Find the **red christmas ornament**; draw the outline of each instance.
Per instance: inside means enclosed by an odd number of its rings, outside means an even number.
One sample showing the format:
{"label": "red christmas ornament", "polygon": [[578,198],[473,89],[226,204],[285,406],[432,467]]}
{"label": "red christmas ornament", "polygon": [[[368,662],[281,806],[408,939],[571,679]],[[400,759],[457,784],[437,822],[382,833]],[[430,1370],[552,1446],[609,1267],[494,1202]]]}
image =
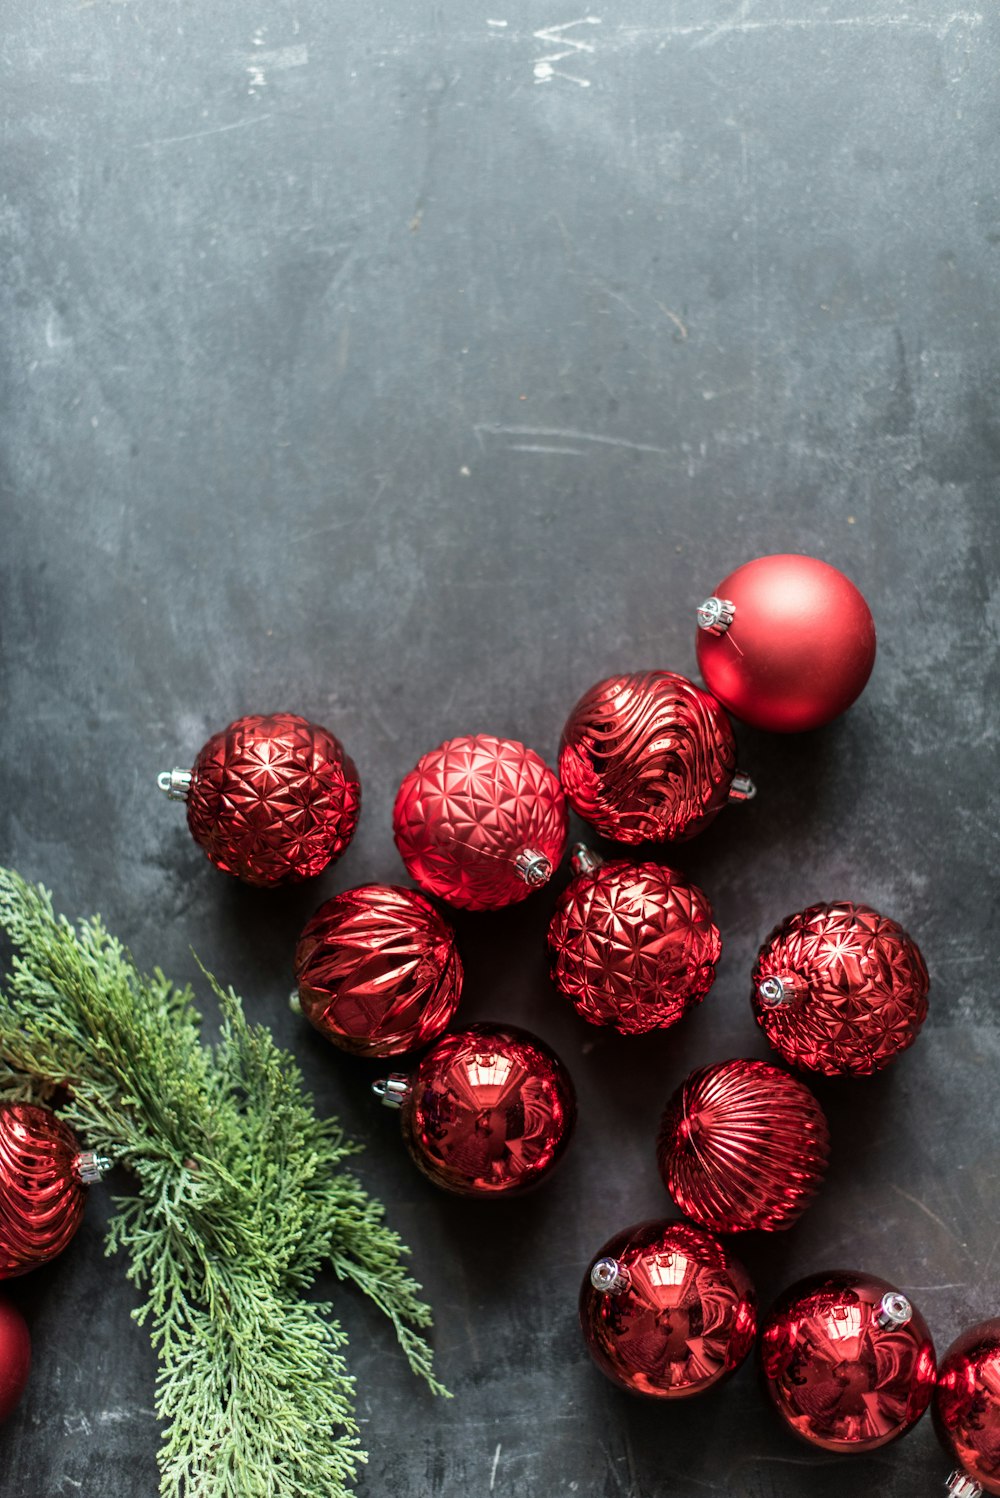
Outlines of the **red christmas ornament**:
{"label": "red christmas ornament", "polygon": [[0,1104],[0,1280],[19,1276],[58,1256],[67,1246],[80,1225],[86,1198],[86,1185],[100,1179],[109,1162],[91,1152],[82,1150],[69,1128],[48,1108],[26,1103]]}
{"label": "red christmas ornament", "polygon": [[961,1470],[954,1472],[948,1482],[948,1492],[951,1498],[980,1498],[983,1493],[1000,1495],[1000,1316],[971,1327],[955,1340],[940,1363],[933,1407],[934,1424],[945,1451],[959,1463]]}
{"label": "red christmas ornament", "polygon": [[671,1026],[690,1008],[702,1000],[713,982],[722,942],[706,895],[682,876],[655,863],[605,862],[581,844],[573,853],[574,878],[560,897],[548,933],[553,983],[592,1024],[611,1025],[623,1034],[638,1034]]}
{"label": "red christmas ornament", "polygon": [[830,1137],[824,1111],[805,1085],[770,1064],[755,1060],[734,1060],[693,1071],[672,1096],[663,1115],[657,1142],[657,1159],[663,1182],[682,1212],[700,1224],[717,1232],[736,1232],[754,1229],[773,1231],[791,1227],[811,1201],[826,1174]]}
{"label": "red christmas ornament", "polygon": [[801,1280],[782,1295],[763,1325],[762,1369],[767,1390],[777,1410],[794,1432],[811,1444],[830,1451],[863,1453],[876,1449],[904,1435],[922,1416],[930,1401],[936,1376],[934,1347],[926,1323],[907,1297],[879,1278],[850,1271],[838,1271]]}
{"label": "red christmas ornament", "polygon": [[296,1005],[321,1034],[342,1050],[373,1057],[394,1055],[421,1047],[441,1035],[453,1016],[461,994],[463,972],[452,928],[427,900],[408,889],[392,886],[368,885],[344,891],[324,903],[305,926],[295,951]]}
{"label": "red christmas ornament", "polygon": [[814,906],[787,918],[770,934],[759,953],[753,972],[753,1008],[770,1044],[790,1065],[831,1075],[868,1074],[882,1069],[913,1043],[926,1016],[929,978],[919,949],[898,923],[863,905],[842,901]]}
{"label": "red christmas ornament", "polygon": [[581,1324],[590,1355],[603,1373],[628,1391],[662,1399],[684,1398],[706,1392],[738,1368],[752,1349],[756,1330],[756,1297],[746,1269],[713,1236],[697,1228],[675,1222],[645,1222],[618,1234],[605,1245],[583,1281],[579,1304]]}
{"label": "red christmas ornament", "polygon": [[387,1105],[400,1108],[404,1139],[417,1166],[437,1185],[460,1195],[497,1195],[524,1191],[540,1182],[556,1165],[568,1144],[576,1118],[575,1092],[570,1076],[555,1053],[540,1039],[516,1027],[479,1024],[444,1036],[422,1059],[411,1078],[396,1073],[372,1088]]}
{"label": "red christmas ornament", "polygon": [[698,610],[697,652],[699,668],[708,687],[735,716],[756,727],[777,732],[796,732],[821,726],[845,711],[861,693],[872,671],[876,649],[875,625],[863,596],[844,574],[826,563],[807,556],[781,554],[751,560],[726,577]]}
{"label": "red christmas ornament", "polygon": [[702,830],[730,800],[746,800],[756,793],[752,781],[735,769],[735,742],[729,720],[713,697],[683,677],[665,670],[614,676],[595,685],[577,702],[564,728],[559,755],[559,775],[573,810],[610,839],[628,844],[685,839]]}
{"label": "red christmas ornament", "polygon": [[31,1343],[27,1325],[19,1310],[8,1300],[4,1298],[0,1300],[0,1422],[5,1421],[19,1403],[29,1376],[31,1360]]}
{"label": "red christmas ornament", "polygon": [[294,714],[248,715],[208,739],[190,772],[177,769],[160,774],[158,784],[170,799],[186,800],[189,830],[214,865],[250,884],[268,886],[314,877],[342,854],[353,836],[360,809],[360,782],[352,760],[333,733]]}
{"label": "red christmas ornament", "polygon": [[518,742],[485,735],[452,738],[424,756],[404,778],[396,798],[393,817],[395,841],[409,873],[422,888],[456,906],[475,910],[496,909],[519,901],[547,881],[562,856],[567,836],[567,810],[558,779],[535,752]]}

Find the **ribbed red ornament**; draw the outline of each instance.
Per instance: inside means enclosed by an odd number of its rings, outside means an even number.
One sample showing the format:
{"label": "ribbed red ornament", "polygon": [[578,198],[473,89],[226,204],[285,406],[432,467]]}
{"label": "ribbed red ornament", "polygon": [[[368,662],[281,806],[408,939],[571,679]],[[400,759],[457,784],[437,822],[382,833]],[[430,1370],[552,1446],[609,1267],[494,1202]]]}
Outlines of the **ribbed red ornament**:
{"label": "ribbed red ornament", "polygon": [[751,781],[736,771],[735,741],[728,718],[716,699],[683,677],[667,670],[617,675],[595,684],[576,704],[564,728],[559,757],[559,776],[572,808],[608,838],[628,844],[685,839],[702,830],[730,800],[746,800],[755,792]]}
{"label": "ribbed red ornament", "polygon": [[657,1142],[657,1161],[665,1186],[682,1211],[699,1224],[718,1232],[786,1229],[795,1222],[813,1198],[825,1176],[829,1151],[829,1130],[822,1108],[805,1085],[777,1068],[758,1060],[733,1060],[693,1071],[672,1096],[663,1114]]}
{"label": "ribbed red ornament", "polygon": [[982,1493],[1000,1495],[1000,1317],[994,1317],[963,1332],[948,1349],[940,1363],[933,1407],[934,1424],[943,1447],[961,1468],[950,1480],[948,1491],[955,1498],[979,1498]]}
{"label": "ribbed red ornament", "polygon": [[31,1342],[27,1325],[19,1310],[5,1297],[0,1302],[0,1422],[5,1421],[20,1401],[30,1373],[31,1357]]}
{"label": "ribbed red ornament", "polygon": [[85,1179],[97,1179],[106,1163],[81,1149],[71,1130],[49,1109],[28,1103],[0,1103],[0,1278],[16,1278],[61,1254],[80,1226],[86,1199]]}
{"label": "ribbed red ornament", "polygon": [[772,1047],[791,1065],[832,1075],[873,1073],[885,1067],[913,1043],[926,1017],[929,976],[918,947],[897,922],[864,905],[841,901],[815,905],[784,920],[769,936],[760,951],[753,972],[752,1008]]}
{"label": "ribbed red ornament", "polygon": [[580,1319],[588,1349],[599,1369],[614,1382],[628,1391],[664,1400],[690,1397],[710,1390],[740,1366],[753,1346],[756,1329],[756,1298],[749,1276],[740,1262],[710,1234],[684,1223],[653,1221],[632,1226],[606,1243],[584,1277],[579,1303]]}
{"label": "ribbed red ornament", "polygon": [[425,898],[410,890],[394,886],[368,885],[343,891],[323,904],[304,927],[294,957],[300,1010],[319,1032],[341,1049],[364,1056],[378,1057],[398,1054],[423,1046],[441,1034],[450,1022],[460,999],[463,973],[453,929]]}
{"label": "ribbed red ornament", "polygon": [[408,871],[420,887],[455,906],[476,910],[495,909],[520,901],[549,878],[564,851],[567,834],[567,808],[557,777],[536,753],[519,742],[483,735],[452,738],[422,757],[402,781],[395,802],[393,817],[395,841]]}
{"label": "ribbed red ornament", "polygon": [[686,1011],[702,1000],[714,981],[721,941],[706,894],[678,873],[654,863],[605,862],[581,845],[574,852],[573,864],[578,873],[559,898],[548,933],[552,980],[585,1019],[594,1024],[612,1026],[624,1034],[639,1034],[673,1025]]}

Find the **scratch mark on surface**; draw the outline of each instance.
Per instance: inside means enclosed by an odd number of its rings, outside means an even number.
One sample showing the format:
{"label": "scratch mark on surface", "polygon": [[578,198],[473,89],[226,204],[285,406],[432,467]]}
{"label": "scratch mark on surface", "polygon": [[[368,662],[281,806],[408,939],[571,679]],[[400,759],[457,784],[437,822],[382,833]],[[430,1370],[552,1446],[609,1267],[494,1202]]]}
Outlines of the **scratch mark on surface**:
{"label": "scratch mark on surface", "polygon": [[499,28],[506,28],[509,24],[507,20],[497,19],[487,19],[486,23],[488,27]]}
{"label": "scratch mark on surface", "polygon": [[952,1228],[937,1214],[917,1198],[893,1183],[890,1188],[898,1195],[911,1203],[923,1212],[946,1232],[949,1236],[958,1241],[957,1236]]}
{"label": "scratch mark on surface", "polygon": [[576,448],[546,445],[542,444],[509,444],[508,451],[535,453],[549,453],[582,456],[583,452]]}
{"label": "scratch mark on surface", "polygon": [[497,1471],[502,1448],[502,1443],[498,1443],[495,1450],[491,1470],[489,1488],[490,1492],[494,1492]]}
{"label": "scratch mark on surface", "polygon": [[694,43],[694,51],[714,45],[724,34],[739,29],[746,20],[756,0],[741,0],[738,10],[732,19],[717,26]]}
{"label": "scratch mark on surface", "polygon": [[522,425],[504,425],[497,423],[475,423],[473,429],[478,438],[480,434],[545,437],[549,437],[588,442],[632,450],[673,456],[671,449],[621,438],[569,429],[541,428]]}
{"label": "scratch mark on surface", "polygon": [[148,149],[205,138],[253,126],[271,118],[271,113],[267,113],[247,118],[225,125],[186,134],[136,143],[136,149]]}
{"label": "scratch mark on surface", "polygon": [[696,23],[656,27],[628,26],[620,28],[618,36],[625,40],[640,40],[645,39],[666,41],[726,34],[741,35],[774,31],[804,31],[828,29],[847,30],[886,30],[901,29],[927,33],[943,38],[955,26],[980,26],[985,19],[981,12],[957,11],[937,21],[918,19],[907,14],[834,17],[818,16],[765,18],[758,20],[736,20],[721,29],[713,23]]}
{"label": "scratch mark on surface", "polygon": [[295,44],[273,49],[263,50],[241,56],[240,60],[249,67],[261,68],[267,66],[279,71],[308,65],[308,47],[304,44]]}
{"label": "scratch mark on surface", "polygon": [[686,326],[678,315],[672,311],[661,302],[654,297],[655,304],[661,311],[676,327],[681,341],[686,341],[688,337],[688,331]]}
{"label": "scratch mark on surface", "polygon": [[601,18],[588,15],[573,21],[543,28],[533,32],[533,38],[555,48],[536,60],[533,70],[536,83],[544,83],[558,77],[584,88],[591,87],[590,80],[556,69],[555,64],[583,53],[594,54],[594,45],[580,38],[572,37],[566,34],[573,27],[584,25],[602,25]]}

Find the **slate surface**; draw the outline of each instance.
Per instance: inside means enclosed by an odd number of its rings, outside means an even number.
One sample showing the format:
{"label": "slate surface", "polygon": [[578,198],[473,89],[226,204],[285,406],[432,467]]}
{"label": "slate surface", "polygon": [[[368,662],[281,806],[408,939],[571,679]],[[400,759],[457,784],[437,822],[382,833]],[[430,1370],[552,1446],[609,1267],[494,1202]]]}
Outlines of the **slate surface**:
{"label": "slate surface", "polygon": [[[4,369],[2,857],[49,884],[66,911],[101,910],[142,961],[193,977],[192,946],[296,1047],[319,1098],[369,1142],[364,1175],[387,1200],[437,1310],[440,1368],[458,1397],[436,1404],[409,1380],[378,1317],[344,1299],[371,1457],[361,1494],[726,1498],[908,1498],[939,1491],[947,1466],[927,1421],[901,1445],[848,1465],[792,1443],[762,1405],[750,1367],[716,1396],[672,1412],[621,1397],[589,1367],[573,1318],[578,1280],[592,1250],[624,1223],[668,1211],[649,1148],[662,1101],[692,1064],[763,1051],[746,998],[755,947],[778,917],[817,898],[863,898],[901,919],[919,939],[933,974],[932,1014],[918,1047],[880,1080],[819,1088],[836,1132],[830,1186],[793,1234],[742,1246],[765,1301],[799,1274],[839,1264],[871,1268],[913,1292],[943,1348],[962,1325],[998,1308],[998,1021],[991,922],[996,845],[998,374],[997,9],[981,0],[830,0],[642,0],[597,15],[526,1],[406,3],[11,0],[2,40]],[[846,720],[794,741],[741,730],[741,758],[761,793],[675,857],[714,899],[726,945],[716,989],[678,1032],[631,1044],[583,1026],[549,988],[541,942],[554,890],[505,915],[459,919],[470,1018],[505,1016],[538,1029],[571,1063],[583,1102],[577,1145],[551,1187],[524,1203],[484,1208],[435,1195],[403,1157],[395,1119],[368,1100],[369,1069],[328,1051],[285,1010],[293,938],[318,900],[349,883],[401,877],[388,826],[395,785],[420,752],[456,731],[518,736],[550,756],[576,695],[610,670],[653,664],[694,672],[692,608],[734,564],[775,549],[813,552],[846,569],[873,603],[881,645],[870,689]],[[66,1258],[13,1288],[32,1321],[36,1359],[30,1395],[2,1435],[0,1489],[7,1498],[149,1498],[156,1490],[151,1358],[118,1267],[102,1260],[99,1193]],[[302,710],[340,733],[363,772],[366,804],[356,844],[316,886],[271,896],[244,890],[208,867],[153,779],[241,711]]]}

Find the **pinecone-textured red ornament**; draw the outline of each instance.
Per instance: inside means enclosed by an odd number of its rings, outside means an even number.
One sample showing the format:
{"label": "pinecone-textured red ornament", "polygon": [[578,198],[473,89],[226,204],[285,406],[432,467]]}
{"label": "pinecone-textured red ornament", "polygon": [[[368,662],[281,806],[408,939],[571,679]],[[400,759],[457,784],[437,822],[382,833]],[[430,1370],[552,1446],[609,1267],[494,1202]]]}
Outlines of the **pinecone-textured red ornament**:
{"label": "pinecone-textured red ornament", "polygon": [[711,1235],[687,1224],[656,1221],[643,1223],[619,1233],[606,1244],[584,1278],[579,1303],[581,1323],[588,1349],[598,1367],[615,1383],[629,1391],[659,1399],[680,1399],[706,1392],[738,1368],[752,1348],[756,1330],[756,1298],[749,1276],[740,1262]]}
{"label": "pinecone-textured red ornament", "polygon": [[875,625],[864,597],[847,577],[829,564],[807,556],[782,554],[749,561],[725,578],[698,610],[697,653],[700,670],[709,689],[738,718],[757,727],[778,732],[795,732],[818,727],[844,712],[860,694],[871,675],[876,649]]}
{"label": "pinecone-textured red ornament", "polygon": [[492,1195],[518,1193],[536,1185],[556,1166],[569,1142],[576,1117],[575,1089],[563,1063],[542,1040],[517,1027],[480,1024],[444,1036],[422,1059],[411,1078],[396,1073],[372,1088],[386,1104],[400,1108],[404,1139],[415,1163],[434,1184],[460,1195]]}
{"label": "pinecone-textured red ornament", "polygon": [[333,733],[292,713],[244,716],[207,740],[190,772],[176,769],[159,775],[158,785],[172,799],[186,800],[189,830],[214,865],[252,885],[266,886],[312,878],[342,854],[353,836],[360,809],[361,786],[354,764]]}
{"label": "pinecone-textured red ornament", "polygon": [[534,751],[515,741],[483,735],[452,738],[422,757],[402,781],[396,798],[393,817],[396,844],[410,874],[420,887],[453,905],[474,910],[496,909],[519,901],[547,881],[563,854],[567,836],[567,811],[558,779]]}
{"label": "pinecone-textured red ornament", "polygon": [[638,1034],[671,1026],[690,1008],[701,1001],[713,983],[722,944],[707,895],[681,875],[654,863],[606,862],[581,844],[573,853],[574,878],[559,899],[548,933],[552,980],[585,1019],[596,1025],[611,1025],[623,1034]]}
{"label": "pinecone-textured red ornament", "polygon": [[722,1233],[758,1229],[770,1231],[791,1227],[812,1199],[825,1176],[829,1151],[829,1130],[822,1108],[805,1085],[774,1066],[757,1060],[733,1060],[693,1071],[670,1098],[662,1118],[657,1143],[658,1166],[665,1185],[680,1209],[700,1225]]}
{"label": "pinecone-textured red ornament", "polygon": [[340,1049],[374,1058],[398,1054],[426,1045],[446,1030],[460,999],[463,972],[452,927],[421,894],[395,886],[367,885],[341,892],[323,904],[304,927],[295,952],[298,1008],[320,1033]]}
{"label": "pinecone-textured red ornament", "polygon": [[959,1336],[945,1354],[940,1364],[933,1406],[934,1425],[944,1448],[960,1467],[949,1479],[948,1492],[951,1498],[981,1498],[982,1494],[1000,1495],[1000,1316],[969,1328]]}
{"label": "pinecone-textured red ornament", "polygon": [[751,780],[736,771],[735,742],[729,720],[715,698],[680,675],[665,670],[617,675],[595,684],[576,704],[564,728],[559,757],[559,775],[573,810],[610,839],[628,844],[685,839],[702,830],[728,801],[749,799],[755,792]]}
{"label": "pinecone-textured red ornament", "polygon": [[0,1302],[0,1422],[5,1421],[20,1401],[30,1373],[31,1357],[31,1343],[27,1325],[19,1310],[5,1297]]}
{"label": "pinecone-textured red ornament", "polygon": [[836,1271],[802,1280],[783,1293],[763,1325],[761,1356],[765,1384],[773,1404],[791,1429],[809,1443],[830,1451],[863,1453],[881,1447],[905,1434],[925,1412],[933,1392],[936,1373],[934,1348],[926,1323],[907,1297],[882,1279],[851,1271]]}
{"label": "pinecone-textured red ornament", "polygon": [[841,901],[815,905],[784,920],[769,936],[760,951],[753,972],[753,1008],[770,1044],[789,1064],[829,1075],[869,1074],[885,1067],[913,1043],[926,1017],[929,979],[920,950],[899,924],[864,905]]}
{"label": "pinecone-textured red ornament", "polygon": [[67,1246],[80,1225],[86,1199],[86,1185],[100,1179],[109,1162],[89,1151],[82,1151],[71,1130],[48,1108],[28,1103],[0,1103],[0,1278],[12,1278],[27,1272],[58,1256]]}

